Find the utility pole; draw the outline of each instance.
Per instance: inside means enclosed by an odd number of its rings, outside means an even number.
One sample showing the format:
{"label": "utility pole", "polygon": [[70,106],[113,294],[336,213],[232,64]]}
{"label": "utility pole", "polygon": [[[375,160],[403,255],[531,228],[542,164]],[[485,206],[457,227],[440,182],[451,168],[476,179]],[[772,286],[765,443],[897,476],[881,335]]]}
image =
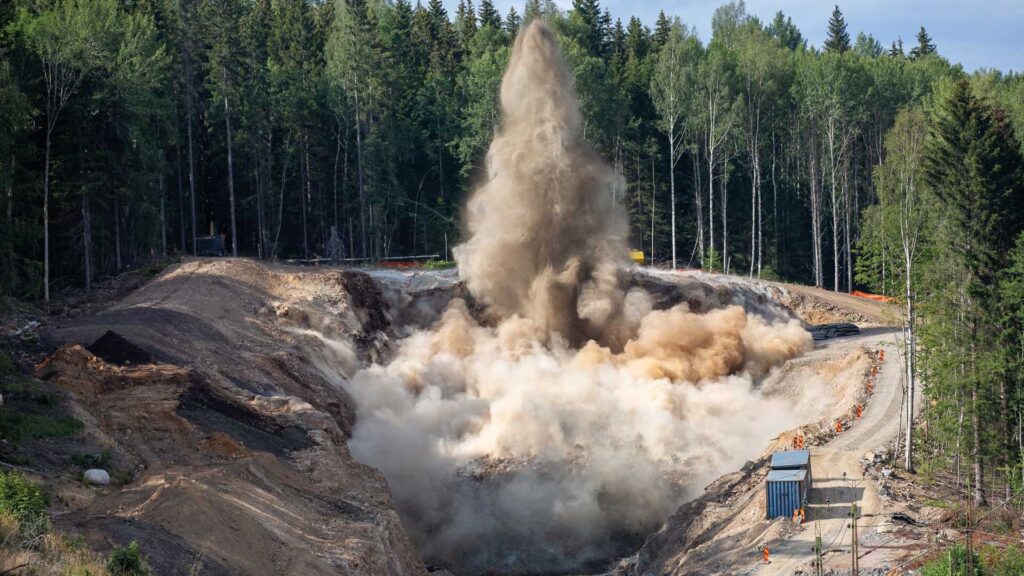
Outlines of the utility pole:
{"label": "utility pole", "polygon": [[852,576],[859,576],[858,541],[857,520],[858,518],[857,503],[853,502],[851,510],[851,536],[852,540],[851,547],[851,572]]}
{"label": "utility pole", "polygon": [[823,576],[822,539],[820,527],[820,522],[815,518],[815,576]]}

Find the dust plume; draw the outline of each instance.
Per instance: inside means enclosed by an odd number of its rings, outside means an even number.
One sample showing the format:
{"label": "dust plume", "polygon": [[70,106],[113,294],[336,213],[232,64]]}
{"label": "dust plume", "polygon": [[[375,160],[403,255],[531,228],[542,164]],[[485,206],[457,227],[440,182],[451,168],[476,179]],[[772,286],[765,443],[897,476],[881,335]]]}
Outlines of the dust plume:
{"label": "dust plume", "polygon": [[557,333],[569,339],[610,337],[609,328],[622,318],[623,293],[619,285],[619,269],[626,263],[628,226],[625,214],[614,198],[623,196],[624,182],[594,152],[583,139],[583,122],[570,71],[561,54],[554,34],[539,20],[518,35],[501,85],[500,100],[503,121],[487,153],[487,182],[475,191],[464,209],[469,239],[454,251],[460,273],[470,291],[501,319],[517,314],[532,321],[543,335]]}
{"label": "dust plume", "polygon": [[503,121],[487,155],[488,178],[466,205],[467,241],[456,249],[460,275],[485,314],[478,318],[462,299],[451,301],[436,325],[399,341],[390,362],[359,370],[346,384],[359,412],[350,445],[354,457],[383,471],[404,521],[427,561],[440,563],[457,573],[553,573],[590,568],[627,553],[710,480],[756,456],[776,433],[805,421],[793,401],[764,398],[754,384],[782,362],[807,350],[811,339],[796,321],[773,322],[734,305],[694,314],[687,304],[654,311],[651,297],[641,289],[626,290],[620,274],[627,263],[627,221],[612,192],[623,183],[585,143],[572,78],[551,31],[538,21],[519,34],[500,90]]}

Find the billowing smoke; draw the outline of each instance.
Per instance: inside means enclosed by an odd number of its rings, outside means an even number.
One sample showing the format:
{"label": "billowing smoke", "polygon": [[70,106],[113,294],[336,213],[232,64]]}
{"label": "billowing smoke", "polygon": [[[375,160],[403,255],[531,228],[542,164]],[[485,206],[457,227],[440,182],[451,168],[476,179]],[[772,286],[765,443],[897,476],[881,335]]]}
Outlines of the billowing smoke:
{"label": "billowing smoke", "polygon": [[455,251],[461,276],[484,314],[474,314],[462,299],[451,302],[434,328],[415,333],[399,343],[391,362],[358,371],[347,385],[357,403],[358,417],[350,445],[354,457],[383,471],[405,523],[428,561],[442,563],[457,573],[552,573],[586,568],[628,552],[682,502],[698,493],[706,482],[756,456],[774,435],[803,421],[792,401],[764,399],[753,384],[777,365],[809,348],[810,336],[795,322],[773,323],[734,305],[697,315],[685,303],[667,310],[652,310],[652,299],[640,289],[625,290],[620,276],[626,261],[627,222],[612,193],[623,184],[586,145],[571,76],[549,28],[537,21],[519,34],[501,88],[503,123],[488,153],[488,180],[473,195],[465,209],[469,239]]}

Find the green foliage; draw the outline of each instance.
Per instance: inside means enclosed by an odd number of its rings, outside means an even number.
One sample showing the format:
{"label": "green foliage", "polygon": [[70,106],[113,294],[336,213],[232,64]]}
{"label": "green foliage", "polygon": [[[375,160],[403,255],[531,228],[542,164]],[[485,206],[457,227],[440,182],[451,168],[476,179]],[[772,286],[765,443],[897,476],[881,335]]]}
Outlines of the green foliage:
{"label": "green foliage", "polygon": [[81,453],[71,456],[69,463],[80,468],[87,469],[91,468],[112,469],[112,459],[109,451],[104,450],[99,454]]}
{"label": "green foliage", "polygon": [[846,23],[840,8],[836,5],[828,22],[827,37],[824,47],[827,52],[843,53],[850,50],[850,37],[848,32]]}
{"label": "green foliage", "polygon": [[947,550],[937,558],[921,567],[919,574],[922,576],[984,576],[980,555],[973,551],[973,558],[974,574],[968,575],[967,566],[968,555],[966,547],[961,544],[957,544]]}
{"label": "green foliage", "polygon": [[427,270],[437,270],[454,268],[457,262],[445,260],[430,260],[424,264],[423,268]]}
{"label": "green foliage", "polygon": [[73,436],[81,430],[82,426],[81,422],[71,417],[47,414],[24,413],[5,406],[0,408],[0,438],[16,441],[22,440]]}
{"label": "green foliage", "polygon": [[137,541],[133,540],[126,547],[117,547],[110,553],[107,563],[107,568],[112,576],[148,576],[150,572],[144,556]]}
{"label": "green foliage", "polygon": [[38,487],[18,473],[13,471],[9,472],[0,471],[0,513],[13,514],[21,523],[33,523],[45,518],[48,504],[47,498]]}

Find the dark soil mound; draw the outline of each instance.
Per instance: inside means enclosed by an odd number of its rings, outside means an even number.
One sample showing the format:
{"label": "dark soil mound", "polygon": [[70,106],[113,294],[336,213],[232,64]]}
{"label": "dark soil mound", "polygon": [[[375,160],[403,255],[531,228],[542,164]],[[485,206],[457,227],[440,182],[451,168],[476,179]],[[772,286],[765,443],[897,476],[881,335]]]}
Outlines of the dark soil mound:
{"label": "dark soil mound", "polygon": [[152,363],[152,358],[148,352],[133,344],[117,333],[112,331],[108,331],[87,348],[94,355],[101,358],[108,363],[116,365],[139,365]]}

